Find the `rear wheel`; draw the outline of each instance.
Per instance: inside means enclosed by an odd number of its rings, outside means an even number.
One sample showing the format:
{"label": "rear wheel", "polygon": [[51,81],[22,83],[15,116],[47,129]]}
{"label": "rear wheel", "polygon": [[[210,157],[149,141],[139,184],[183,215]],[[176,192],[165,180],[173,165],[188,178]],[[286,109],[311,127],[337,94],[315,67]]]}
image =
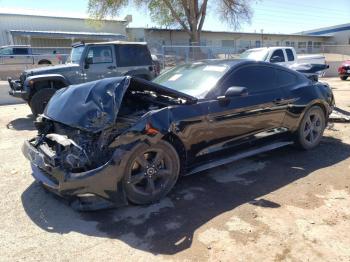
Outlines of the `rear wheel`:
{"label": "rear wheel", "polygon": [[142,144],[136,147],[131,154],[128,160],[123,181],[123,186],[129,201],[136,204],[149,204],[158,201],[168,193],[174,186],[179,176],[180,164],[178,154],[171,144],[165,141],[159,141],[157,144],[149,146]]}
{"label": "rear wheel", "polygon": [[347,80],[348,76],[341,76],[340,79],[344,81]]}
{"label": "rear wheel", "polygon": [[306,112],[300,124],[298,131],[298,136],[297,141],[299,145],[302,149],[308,150],[314,148],[319,144],[323,134],[325,127],[325,115],[323,110],[318,106],[313,106]]}
{"label": "rear wheel", "polygon": [[42,114],[47,104],[56,91],[56,89],[50,88],[45,88],[36,92],[33,96],[30,101],[30,107],[32,112],[34,116],[37,116],[38,114]]}

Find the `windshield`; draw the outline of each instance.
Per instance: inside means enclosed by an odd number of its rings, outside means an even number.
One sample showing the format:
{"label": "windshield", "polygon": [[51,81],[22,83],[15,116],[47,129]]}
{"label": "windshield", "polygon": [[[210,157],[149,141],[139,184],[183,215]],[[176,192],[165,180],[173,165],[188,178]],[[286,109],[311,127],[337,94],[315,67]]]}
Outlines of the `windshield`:
{"label": "windshield", "polygon": [[85,47],[84,45],[81,46],[73,47],[70,54],[69,58],[67,62],[70,63],[75,63],[79,64],[83,51]]}
{"label": "windshield", "polygon": [[188,64],[182,65],[174,68],[166,72],[153,80],[156,83],[197,98],[204,98],[207,93],[215,86],[218,81],[228,70],[230,66],[224,65],[211,65],[204,63],[198,62],[200,63]]}
{"label": "windshield", "polygon": [[268,55],[268,50],[266,49],[250,49],[252,50],[248,50],[242,53],[240,56],[241,59],[249,59],[259,61],[265,61]]}

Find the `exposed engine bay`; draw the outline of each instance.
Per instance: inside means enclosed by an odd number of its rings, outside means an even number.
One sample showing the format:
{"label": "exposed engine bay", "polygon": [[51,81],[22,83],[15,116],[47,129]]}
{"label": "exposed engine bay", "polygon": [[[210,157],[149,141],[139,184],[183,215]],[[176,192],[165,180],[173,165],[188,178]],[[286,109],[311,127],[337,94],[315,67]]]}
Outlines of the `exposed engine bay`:
{"label": "exposed engine bay", "polygon": [[135,124],[141,118],[147,113],[170,105],[183,104],[185,100],[168,96],[149,90],[141,90],[140,86],[134,85],[130,85],[121,102],[115,123],[98,132],[91,132],[82,128],[72,127],[44,116],[39,117],[35,123],[39,133],[36,139],[35,144],[47,158],[46,160],[53,166],[59,167],[70,172],[82,172],[99,167],[107,162],[111,157],[115,148],[110,147],[110,144],[120,135]]}

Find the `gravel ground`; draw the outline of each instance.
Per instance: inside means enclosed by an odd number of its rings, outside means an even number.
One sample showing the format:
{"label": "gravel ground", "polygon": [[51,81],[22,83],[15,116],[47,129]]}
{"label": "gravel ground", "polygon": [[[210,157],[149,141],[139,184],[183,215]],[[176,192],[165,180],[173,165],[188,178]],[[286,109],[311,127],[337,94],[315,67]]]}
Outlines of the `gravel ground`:
{"label": "gravel ground", "polygon": [[25,103],[22,99],[13,97],[9,95],[9,85],[7,81],[0,81],[0,106],[4,105],[17,104]]}
{"label": "gravel ground", "polygon": [[[330,124],[320,146],[315,150],[304,152],[288,147],[237,162],[196,175],[181,179],[170,195],[159,203],[145,207],[131,206],[117,209],[86,213],[75,212],[63,202],[45,191],[33,181],[28,161],[21,154],[20,147],[23,141],[35,135],[29,108],[23,104],[17,105],[1,106],[0,129],[0,191],[2,195],[0,202],[1,223],[0,228],[0,261],[36,260],[49,261],[151,261],[165,260],[190,261],[350,261],[350,124],[340,123]],[[350,112],[350,81],[342,82],[337,79],[323,79],[333,85],[338,106]]]}

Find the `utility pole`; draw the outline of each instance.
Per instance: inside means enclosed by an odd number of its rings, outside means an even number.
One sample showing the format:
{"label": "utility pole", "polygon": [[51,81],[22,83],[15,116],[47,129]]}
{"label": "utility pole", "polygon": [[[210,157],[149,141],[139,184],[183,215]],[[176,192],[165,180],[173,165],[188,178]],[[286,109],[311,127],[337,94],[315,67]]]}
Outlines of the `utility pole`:
{"label": "utility pole", "polygon": [[261,47],[263,47],[264,46],[263,41],[263,35],[264,29],[261,29]]}

